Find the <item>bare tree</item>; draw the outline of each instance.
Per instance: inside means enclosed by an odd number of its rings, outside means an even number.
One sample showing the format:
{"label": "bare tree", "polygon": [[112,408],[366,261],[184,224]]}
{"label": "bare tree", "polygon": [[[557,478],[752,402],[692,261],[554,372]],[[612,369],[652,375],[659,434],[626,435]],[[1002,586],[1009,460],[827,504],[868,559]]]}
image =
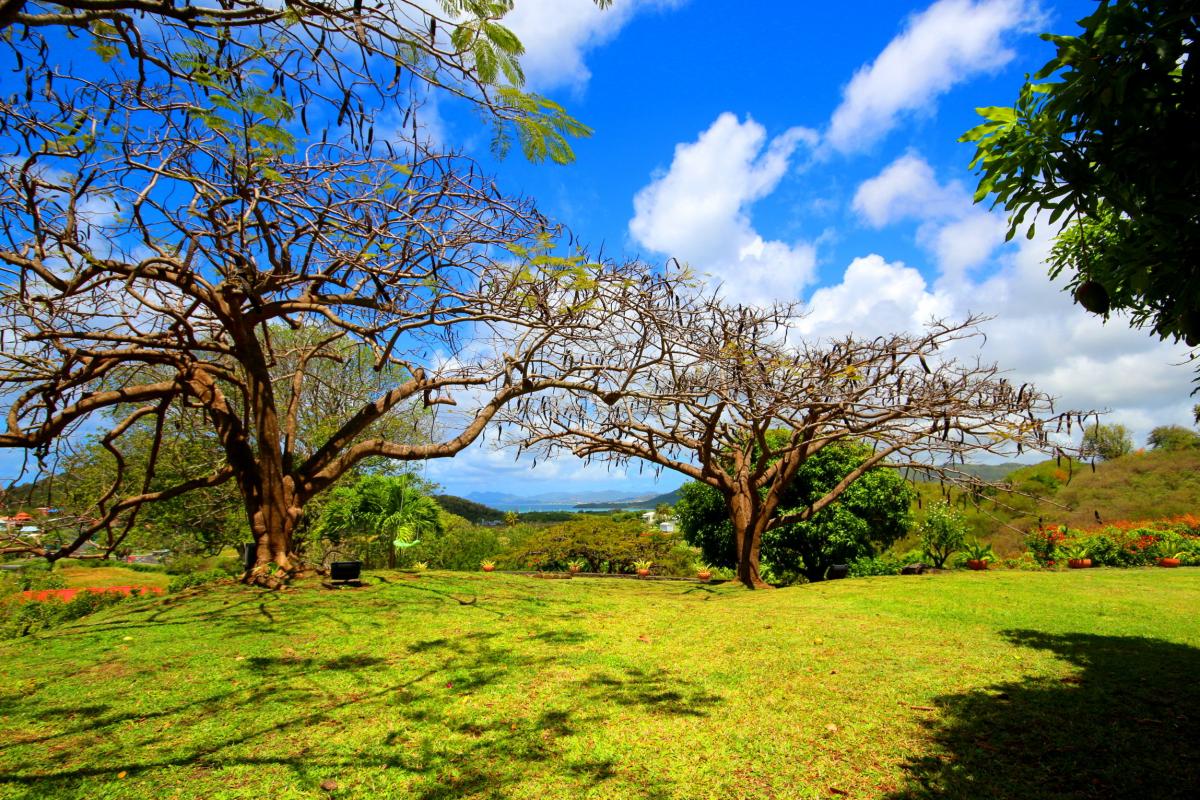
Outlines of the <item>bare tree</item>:
{"label": "bare tree", "polygon": [[[976,317],[957,324],[935,322],[920,334],[898,334],[867,340],[850,337],[818,342],[802,341],[796,334],[797,306],[731,307],[711,298],[680,298],[671,284],[647,292],[588,342],[588,350],[558,354],[569,363],[590,363],[595,369],[586,378],[561,382],[559,393],[524,399],[502,412],[507,423],[518,426],[520,447],[568,450],[578,456],[626,463],[637,460],[676,471],[716,488],[725,500],[736,537],[739,579],[750,588],[766,586],[758,571],[762,533],[778,526],[806,520],[833,502],[860,476],[875,466],[913,467],[954,480],[973,480],[957,467],[968,454],[1033,449],[1063,452],[1050,439],[1051,428],[1081,424],[1077,413],[1054,413],[1051,398],[1031,387],[1010,385],[995,366],[946,355],[978,334]],[[874,453],[825,495],[803,509],[781,509],[781,496],[801,465],[831,443],[849,439],[866,442]]]}
{"label": "bare tree", "polygon": [[[102,443],[116,461],[117,475],[90,523],[66,547],[42,555],[61,558],[100,530],[128,530],[142,505],[230,481],[236,482],[259,553],[252,579],[265,582],[271,561],[286,576],[299,568],[291,537],[308,501],[366,458],[419,459],[452,455],[471,443],[503,404],[571,375],[572,367],[540,357],[550,344],[589,335],[593,311],[619,299],[640,275],[551,253],[557,234],[527,200],[507,198],[466,159],[427,152],[411,142],[407,157],[330,142],[299,148],[280,132],[290,109],[251,84],[206,87],[204,95],[149,94],[136,87],[75,79],[77,102],[63,105],[56,118],[9,109],[7,120],[29,155],[0,169],[0,261],[6,273],[0,305],[0,379],[9,408],[0,446],[25,448],[49,463],[57,442],[86,427],[103,426]],[[200,410],[226,461],[211,473],[161,489],[151,489],[158,444],[144,459],[143,486],[124,494],[122,437],[138,424],[153,423],[155,443],[178,406]],[[323,391],[316,365],[368,347],[381,380],[370,400],[350,408],[316,441],[306,439],[300,423],[313,391]],[[416,402],[426,407],[463,403],[469,410],[427,444],[391,440],[378,432],[387,416]],[[108,124],[64,136],[62,123],[97,105],[106,109]],[[282,326],[310,332],[304,337],[277,335]]]}
{"label": "bare tree", "polygon": [[[128,82],[142,93],[182,84],[206,87],[251,74],[275,97],[297,110],[304,133],[343,127],[357,145],[372,143],[381,113],[390,128],[417,127],[417,110],[433,92],[473,105],[493,131],[495,148],[505,152],[515,138],[528,158],[564,162],[573,158],[568,138],[591,133],[553,102],[523,89],[522,44],[502,23],[514,0],[284,0],[217,0],[213,2],[162,0],[0,0],[0,51],[6,51],[11,71],[24,78],[26,104],[39,95],[54,96],[56,84],[69,83],[75,70],[68,66],[81,43],[112,68],[114,82]],[[597,7],[608,7],[612,0],[595,0]]]}
{"label": "bare tree", "polygon": [[[286,575],[300,568],[291,537],[307,501],[370,458],[419,459],[452,455],[470,443],[505,402],[543,387],[548,376],[533,364],[549,340],[577,335],[585,316],[572,304],[613,291],[629,277],[551,254],[557,233],[527,200],[505,197],[468,159],[436,153],[418,124],[419,109],[438,94],[472,106],[494,130],[500,151],[515,139],[530,159],[570,160],[568,137],[589,133],[558,106],[522,89],[521,43],[501,23],[511,0],[211,2],[9,0],[0,4],[0,65],[24,81],[0,101],[0,142],[8,155],[0,167],[0,395],[9,409],[0,445],[32,452],[40,473],[51,470],[62,442],[95,432],[116,466],[111,484],[66,546],[33,548],[51,560],[67,555],[97,533],[106,532],[105,551],[118,547],[145,504],[228,483],[236,484],[258,547],[258,565],[247,578],[265,582],[271,561]],[[224,458],[213,468],[171,481],[158,468],[165,427],[199,417]],[[395,432],[397,413],[458,403],[463,411],[423,444]],[[326,381],[329,364],[360,358],[366,348],[375,377],[340,395]],[[127,451],[148,427],[151,446],[135,459]],[[93,51],[85,71],[71,64],[81,44]]]}

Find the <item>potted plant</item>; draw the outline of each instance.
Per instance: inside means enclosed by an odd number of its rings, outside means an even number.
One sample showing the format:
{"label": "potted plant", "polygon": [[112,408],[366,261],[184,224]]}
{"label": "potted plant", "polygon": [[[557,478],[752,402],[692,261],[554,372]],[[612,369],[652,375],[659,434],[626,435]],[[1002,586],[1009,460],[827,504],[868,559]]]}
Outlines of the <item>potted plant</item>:
{"label": "potted plant", "polygon": [[966,545],[966,550],[965,550],[967,558],[966,563],[971,570],[986,570],[988,567],[988,563],[995,560],[995,555],[992,546],[975,539]]}
{"label": "potted plant", "polygon": [[1079,569],[1091,567],[1091,559],[1088,558],[1089,552],[1087,546],[1081,542],[1077,542],[1065,549],[1065,554],[1068,559],[1068,567],[1072,569]]}
{"label": "potted plant", "polygon": [[482,560],[481,563],[481,569],[485,572],[490,572],[494,571],[495,567],[495,562],[491,560]]}
{"label": "potted plant", "polygon": [[708,565],[701,563],[697,565],[696,570],[697,579],[706,583],[710,581],[712,577],[712,570]]}
{"label": "potted plant", "polygon": [[638,560],[634,562],[634,567],[638,576],[641,577],[649,576],[652,564],[652,560]]}
{"label": "potted plant", "polygon": [[1157,562],[1159,566],[1171,568],[1180,566],[1182,558],[1186,556],[1186,552],[1180,552],[1171,557],[1161,557]]}
{"label": "potted plant", "polygon": [[581,559],[575,559],[567,563],[567,566],[569,573],[574,574],[581,572],[585,565],[585,562]]}

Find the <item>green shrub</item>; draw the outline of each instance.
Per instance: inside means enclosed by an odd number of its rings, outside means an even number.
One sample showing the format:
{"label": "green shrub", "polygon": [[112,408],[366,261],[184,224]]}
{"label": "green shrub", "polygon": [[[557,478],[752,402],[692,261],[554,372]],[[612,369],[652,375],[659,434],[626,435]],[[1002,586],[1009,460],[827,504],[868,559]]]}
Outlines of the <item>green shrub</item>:
{"label": "green shrub", "polygon": [[[129,598],[117,592],[97,592],[81,591],[67,602],[57,599],[41,601],[10,599],[0,603],[0,638],[6,639],[28,635],[81,618],[101,609],[118,604]],[[58,587],[37,587],[42,588],[62,588]]]}
{"label": "green shrub", "polygon": [[[230,558],[194,556],[179,556],[168,561],[164,568],[154,566],[151,570],[156,571],[163,569],[170,575],[184,575],[217,571],[226,576],[234,576],[241,575],[243,571],[242,561],[236,558]],[[149,565],[127,565],[132,568],[139,566],[151,566]]]}
{"label": "green shrub", "polygon": [[1066,526],[1060,526],[1046,527],[1040,526],[1029,531],[1024,538],[1027,551],[1040,566],[1052,566],[1056,561],[1058,548],[1066,538]]}
{"label": "green shrub", "polygon": [[960,512],[946,502],[935,504],[928,512],[919,530],[924,555],[933,562],[933,567],[942,568],[951,555],[964,546],[967,529]]}
{"label": "green shrub", "polygon": [[593,572],[626,573],[633,571],[634,561],[653,560],[658,574],[690,577],[697,554],[695,550],[684,546],[678,534],[649,530],[638,520],[617,522],[603,516],[581,516],[564,523],[533,532],[522,542],[503,553],[499,559],[502,567],[510,569],[566,570],[568,562],[580,560],[586,563],[585,571]]}
{"label": "green shrub", "polygon": [[185,575],[191,573],[200,572],[205,570],[207,559],[201,556],[180,555],[172,558],[165,564],[165,571],[171,575]]}
{"label": "green shrub", "polygon": [[482,559],[491,559],[511,544],[512,540],[523,538],[524,527],[505,529],[475,525],[465,518],[444,512],[441,516],[441,531],[424,537],[419,544],[412,548],[412,558],[429,564],[429,568],[466,571],[477,570]]}
{"label": "green shrub", "polygon": [[1094,565],[1099,566],[1120,566],[1120,546],[1113,538],[1105,534],[1099,534],[1089,537],[1089,553]]}
{"label": "green shrub", "polygon": [[903,567],[908,563],[896,555],[889,553],[884,553],[879,555],[860,558],[850,562],[850,577],[865,577],[885,575],[898,575]]}
{"label": "green shrub", "polygon": [[52,564],[45,562],[36,562],[17,573],[16,580],[19,591],[66,588],[66,582],[62,575],[54,569]]}
{"label": "green shrub", "polygon": [[213,569],[205,571],[174,576],[170,581],[167,588],[168,592],[175,593],[190,588],[221,580],[231,578],[230,574],[222,570]]}
{"label": "green shrub", "polygon": [[1032,571],[1033,570],[1041,570],[1044,565],[1037,561],[1030,553],[1026,552],[1017,557],[1001,559],[997,564],[1002,568],[1007,569]]}
{"label": "green shrub", "polygon": [[130,563],[121,565],[132,571],[142,573],[162,573],[166,571],[165,565],[155,564]]}

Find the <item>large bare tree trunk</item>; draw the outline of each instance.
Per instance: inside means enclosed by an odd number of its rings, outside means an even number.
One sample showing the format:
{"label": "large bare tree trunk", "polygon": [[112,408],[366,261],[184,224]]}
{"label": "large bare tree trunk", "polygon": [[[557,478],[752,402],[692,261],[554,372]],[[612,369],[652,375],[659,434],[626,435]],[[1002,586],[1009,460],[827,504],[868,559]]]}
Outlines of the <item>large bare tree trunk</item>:
{"label": "large bare tree trunk", "polygon": [[760,576],[760,556],[762,537],[768,520],[764,509],[752,491],[737,494],[727,501],[730,509],[730,518],[734,530],[738,561],[737,568],[737,578],[749,589],[773,588]]}
{"label": "large bare tree trunk", "polygon": [[[296,499],[291,479],[278,476],[273,481],[265,476],[256,484],[252,484],[245,493],[247,515],[256,547],[255,563],[243,575],[243,582],[275,588],[288,580],[303,573],[305,568],[296,551],[293,536],[302,515],[302,509]],[[277,567],[272,575],[271,564]]]}

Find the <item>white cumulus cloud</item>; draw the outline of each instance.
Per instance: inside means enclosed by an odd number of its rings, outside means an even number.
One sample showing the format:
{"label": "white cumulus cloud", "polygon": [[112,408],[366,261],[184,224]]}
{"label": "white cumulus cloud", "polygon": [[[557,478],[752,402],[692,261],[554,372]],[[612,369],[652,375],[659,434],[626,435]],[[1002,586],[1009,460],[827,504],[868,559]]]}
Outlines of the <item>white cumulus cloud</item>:
{"label": "white cumulus cloud", "polygon": [[812,279],[816,261],[812,243],[768,240],[756,230],[749,215],[751,204],[774,191],[787,172],[793,154],[800,144],[814,145],[817,135],[811,130],[795,127],[768,141],[766,130],[750,118],[740,122],[733,113],[723,113],[696,141],[677,145],[670,168],[637,193],[634,199],[635,214],[628,227],[637,244],[675,258],[723,284],[726,296],[741,301],[763,301],[776,298],[791,299]]}
{"label": "white cumulus cloud", "polygon": [[603,10],[599,9],[593,0],[519,0],[502,22],[519,37],[526,51],[521,61],[529,87],[541,91],[564,87],[580,90],[592,76],[584,60],[587,52],[614,38],[634,16],[648,9],[669,8],[680,5],[685,0],[622,0]]}
{"label": "white cumulus cloud", "polygon": [[842,102],[832,115],[825,142],[839,153],[864,151],[890,131],[905,114],[926,110],[939,95],[980,73],[996,70],[1009,62],[1015,54],[1004,43],[1004,34],[1036,24],[1038,17],[1036,3],[1026,0],[940,0],[910,19],[904,30],[892,40],[872,63],[859,69],[844,90]]}
{"label": "white cumulus cloud", "polygon": [[1184,364],[1186,349],[1159,341],[1142,330],[1129,329],[1126,318],[1113,317],[1106,323],[1073,304],[1060,281],[1050,282],[1044,265],[1051,241],[1047,233],[1030,241],[1021,240],[998,253],[996,272],[975,282],[964,275],[929,283],[917,270],[875,254],[855,259],[847,268],[840,283],[815,290],[808,299],[809,315],[800,326],[800,333],[814,337],[836,336],[851,332],[860,337],[915,330],[934,317],[956,322],[971,313],[994,317],[982,325],[987,341],[979,340],[961,355],[998,363],[1014,382],[1029,382],[1059,398],[1059,408],[1112,411],[1108,421],[1126,424],[1142,442],[1152,426],[1167,424],[1190,424],[1192,366]]}
{"label": "white cumulus cloud", "polygon": [[937,181],[933,168],[916,153],[908,153],[890,164],[876,176],[865,181],[858,188],[852,202],[853,209],[875,228],[880,228],[906,218],[927,219],[931,217],[955,214],[964,204],[969,204],[971,199],[962,185],[956,182],[943,186]]}
{"label": "white cumulus cloud", "polygon": [[880,228],[905,220],[914,220],[920,223],[916,233],[916,241],[932,254],[943,277],[957,279],[972,269],[985,263],[1004,241],[1006,225],[1001,214],[988,212],[973,204],[971,196],[960,181],[940,184],[932,167],[918,154],[910,152],[893,161],[877,175],[863,182],[856,191],[852,205],[862,220],[872,227]]}

